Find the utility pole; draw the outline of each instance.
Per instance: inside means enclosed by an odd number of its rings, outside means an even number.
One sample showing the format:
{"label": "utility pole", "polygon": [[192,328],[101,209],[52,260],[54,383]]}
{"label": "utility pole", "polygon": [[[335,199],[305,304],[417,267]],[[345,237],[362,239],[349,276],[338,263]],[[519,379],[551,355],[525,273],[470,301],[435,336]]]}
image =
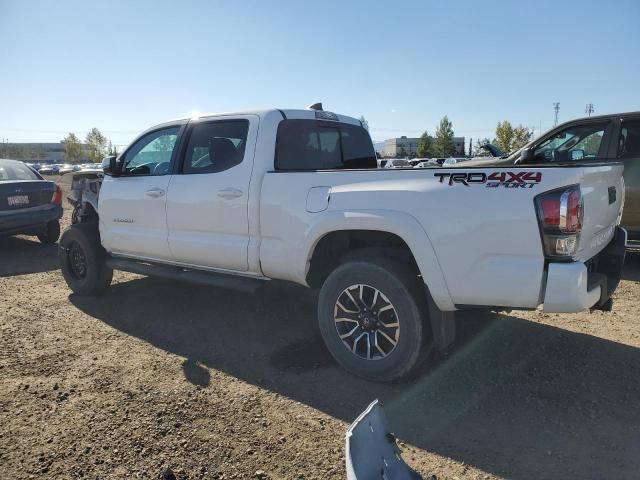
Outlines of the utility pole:
{"label": "utility pole", "polygon": [[594,114],[594,106],[592,103],[588,103],[590,104],[587,104],[585,109],[585,113],[589,118],[593,112]]}
{"label": "utility pole", "polygon": [[558,115],[560,107],[560,103],[558,102],[554,102],[553,104],[554,108],[555,116],[554,126],[557,126],[558,122]]}

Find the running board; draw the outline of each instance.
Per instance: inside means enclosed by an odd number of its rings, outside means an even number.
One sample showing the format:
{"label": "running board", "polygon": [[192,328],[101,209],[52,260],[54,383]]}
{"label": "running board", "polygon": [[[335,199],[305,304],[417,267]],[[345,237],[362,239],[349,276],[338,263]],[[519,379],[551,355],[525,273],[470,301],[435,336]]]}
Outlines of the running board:
{"label": "running board", "polygon": [[259,288],[264,285],[264,280],[214,272],[209,272],[198,270],[191,270],[180,267],[132,260],[112,257],[107,260],[107,265],[114,270],[119,270],[149,276],[153,276],[176,280],[202,284],[210,286],[245,291],[253,293]]}

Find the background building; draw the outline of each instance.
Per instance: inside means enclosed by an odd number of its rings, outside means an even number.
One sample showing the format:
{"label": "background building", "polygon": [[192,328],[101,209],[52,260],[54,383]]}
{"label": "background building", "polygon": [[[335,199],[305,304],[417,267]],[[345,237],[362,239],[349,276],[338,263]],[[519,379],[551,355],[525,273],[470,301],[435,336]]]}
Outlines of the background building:
{"label": "background building", "polygon": [[[5,142],[0,144],[0,158],[4,158],[45,163],[64,163],[64,146],[62,142],[52,143],[9,143]],[[81,144],[82,150],[82,154],[81,161],[87,161],[88,155],[86,144]]]}
{"label": "background building", "polygon": [[[398,157],[416,157],[419,138],[400,136],[402,137],[388,139],[384,141],[384,146],[382,152],[383,157],[397,158]],[[454,151],[454,156],[459,156],[464,155],[465,141],[465,137],[453,137]],[[433,140],[433,136],[429,138]]]}

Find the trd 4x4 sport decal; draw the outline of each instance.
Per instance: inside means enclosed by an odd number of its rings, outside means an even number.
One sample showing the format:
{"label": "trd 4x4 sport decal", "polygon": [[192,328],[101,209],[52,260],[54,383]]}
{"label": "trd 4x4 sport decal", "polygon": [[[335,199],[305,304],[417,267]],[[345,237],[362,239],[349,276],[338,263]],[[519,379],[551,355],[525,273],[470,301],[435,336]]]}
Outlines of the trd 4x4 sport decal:
{"label": "trd 4x4 sport decal", "polygon": [[438,178],[440,183],[447,182],[450,186],[458,183],[467,186],[475,184],[485,184],[486,187],[525,188],[533,188],[533,186],[541,182],[542,176],[542,172],[532,172],[524,171],[522,172],[495,172],[491,173],[477,172],[443,173],[435,173],[434,176]]}

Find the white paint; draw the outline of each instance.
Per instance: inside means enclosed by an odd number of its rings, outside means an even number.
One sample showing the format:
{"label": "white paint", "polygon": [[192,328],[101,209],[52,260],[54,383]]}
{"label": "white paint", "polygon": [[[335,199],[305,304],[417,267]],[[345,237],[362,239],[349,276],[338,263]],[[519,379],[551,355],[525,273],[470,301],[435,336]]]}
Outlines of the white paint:
{"label": "white paint", "polygon": [[[106,179],[100,192],[99,212],[105,249],[120,255],[160,260],[171,264],[293,281],[304,285],[314,247],[324,235],[339,230],[357,229],[390,232],[402,238],[410,248],[436,304],[442,311],[454,310],[456,304],[534,308],[544,302],[547,311],[575,311],[590,307],[597,300],[595,292],[586,292],[584,263],[606,246],[608,229],[617,223],[623,197],[622,166],[533,168],[529,167],[482,167],[473,172],[528,171],[542,172],[542,182],[529,189],[488,188],[483,184],[468,185],[440,183],[433,173],[470,171],[463,168],[384,169],[364,171],[274,172],[275,138],[282,115],[278,110],[261,111],[205,116],[200,119],[246,118],[250,120],[250,138],[243,163],[224,172],[210,174]],[[547,276],[533,197],[541,192],[580,183],[584,202],[584,224],[575,264],[550,264]],[[312,110],[285,110],[287,118],[315,118]],[[167,195],[157,198],[146,197],[144,191],[153,188],[165,189]],[[608,186],[617,186],[617,202],[608,204]],[[112,218],[133,218],[132,224],[113,223]],[[339,116],[340,121],[359,125],[355,118]],[[221,191],[239,191],[241,195],[217,195]]]}

